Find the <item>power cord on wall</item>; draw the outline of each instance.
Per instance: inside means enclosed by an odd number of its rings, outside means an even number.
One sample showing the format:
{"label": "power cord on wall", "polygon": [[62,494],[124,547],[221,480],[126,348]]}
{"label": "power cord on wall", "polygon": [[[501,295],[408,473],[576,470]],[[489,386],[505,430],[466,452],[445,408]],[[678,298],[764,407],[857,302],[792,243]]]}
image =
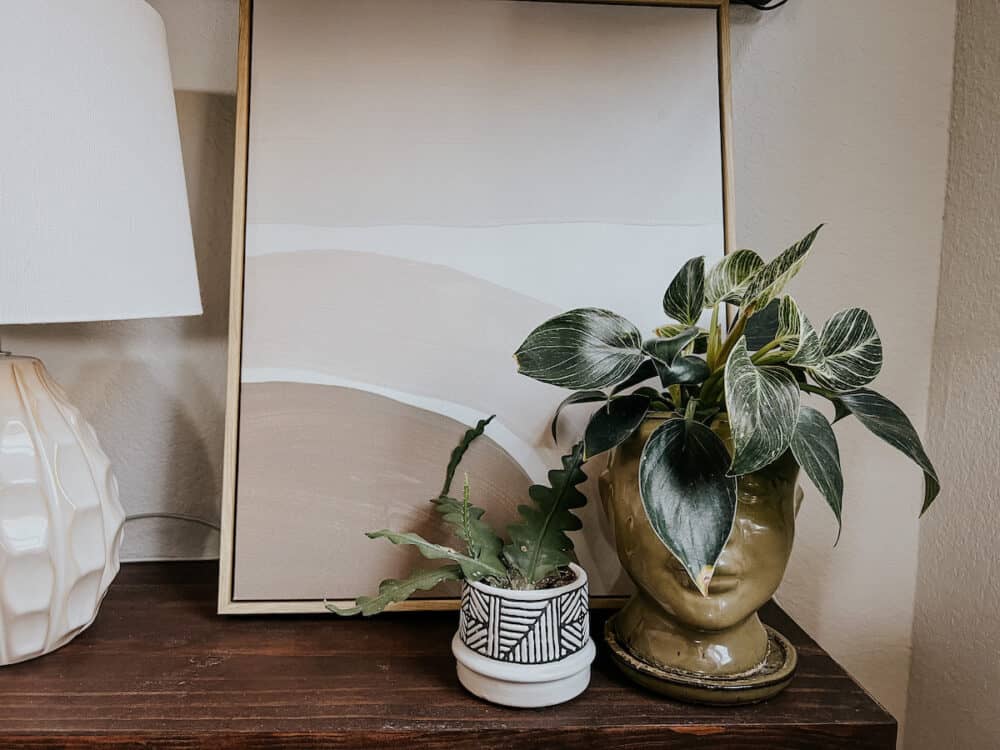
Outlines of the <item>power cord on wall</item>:
{"label": "power cord on wall", "polygon": [[731,0],[732,4],[745,5],[752,7],[760,11],[766,11],[778,9],[789,1],[787,0]]}
{"label": "power cord on wall", "polygon": [[139,513],[127,515],[125,519],[126,522],[156,518],[162,518],[178,520],[194,523],[204,526],[219,532],[221,527],[212,521],[188,514],[164,512],[149,512],[147,513]]}

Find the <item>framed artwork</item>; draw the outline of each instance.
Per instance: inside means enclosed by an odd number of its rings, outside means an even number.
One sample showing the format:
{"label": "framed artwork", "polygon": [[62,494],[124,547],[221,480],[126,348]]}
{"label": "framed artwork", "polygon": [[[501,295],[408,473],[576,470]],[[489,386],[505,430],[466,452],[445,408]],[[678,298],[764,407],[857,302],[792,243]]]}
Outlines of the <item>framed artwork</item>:
{"label": "framed artwork", "polygon": [[[554,445],[548,428],[561,391],[517,374],[511,353],[541,320],[577,306],[609,307],[650,331],[665,320],[656,302],[682,262],[695,254],[721,258],[732,234],[727,1],[547,2],[511,0],[242,0],[227,423],[219,609],[221,613],[310,612],[375,591],[381,579],[404,576],[417,559],[405,549],[365,538],[364,531],[389,527],[437,538],[433,505],[451,449],[466,428],[491,413],[498,416],[464,460],[474,499],[498,530],[514,519],[515,509],[571,444]],[[620,603],[629,592],[596,491],[598,465],[588,465],[590,504],[580,512],[585,527],[574,539],[596,605]],[[457,607],[458,588],[430,592],[400,609]],[[566,437],[585,426],[570,414]]]}

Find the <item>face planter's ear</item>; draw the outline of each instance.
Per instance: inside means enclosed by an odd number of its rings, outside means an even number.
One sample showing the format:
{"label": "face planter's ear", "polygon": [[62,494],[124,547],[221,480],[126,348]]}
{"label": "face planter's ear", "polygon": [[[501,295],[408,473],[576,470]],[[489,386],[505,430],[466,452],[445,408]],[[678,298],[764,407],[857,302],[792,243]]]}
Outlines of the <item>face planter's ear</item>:
{"label": "face planter's ear", "polygon": [[794,512],[796,519],[802,503],[804,495],[804,493],[801,486],[796,485],[794,493]]}

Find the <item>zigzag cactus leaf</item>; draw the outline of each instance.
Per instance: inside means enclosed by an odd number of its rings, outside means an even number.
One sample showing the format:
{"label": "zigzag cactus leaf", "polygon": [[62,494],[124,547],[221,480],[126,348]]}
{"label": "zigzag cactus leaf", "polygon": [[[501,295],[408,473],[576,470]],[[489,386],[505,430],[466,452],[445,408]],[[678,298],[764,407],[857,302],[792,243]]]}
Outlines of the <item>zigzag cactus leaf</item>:
{"label": "zigzag cactus leaf", "polygon": [[462,580],[462,571],[458,565],[449,565],[438,568],[418,570],[405,579],[386,579],[379,584],[379,594],[373,597],[362,596],[357,598],[355,606],[342,608],[325,601],[326,610],[342,616],[350,616],[359,614],[370,616],[380,613],[390,604],[405,601],[417,591],[431,589],[443,582],[451,580]]}
{"label": "zigzag cactus leaf", "polygon": [[586,498],[577,487],[588,478],[581,468],[584,462],[584,449],[582,441],[576,445],[571,453],[562,457],[562,468],[548,471],[548,479],[551,486],[532,485],[528,491],[534,505],[522,505],[517,508],[522,521],[508,527],[510,542],[504,549],[504,556],[528,585],[532,585],[575,560],[573,544],[565,532],[580,530],[582,523],[572,511],[585,505]]}

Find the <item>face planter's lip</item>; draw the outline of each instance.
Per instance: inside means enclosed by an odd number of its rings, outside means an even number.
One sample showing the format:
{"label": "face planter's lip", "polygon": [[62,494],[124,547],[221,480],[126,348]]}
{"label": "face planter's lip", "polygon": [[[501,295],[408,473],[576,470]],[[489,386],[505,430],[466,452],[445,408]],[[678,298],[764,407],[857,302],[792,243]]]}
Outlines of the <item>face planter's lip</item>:
{"label": "face planter's lip", "polygon": [[[714,595],[730,592],[738,586],[741,580],[741,571],[723,565],[716,570],[708,586],[708,595]],[[684,568],[679,563],[675,565],[669,565],[669,572],[674,575],[679,584],[687,590],[700,594],[698,589]]]}
{"label": "face planter's lip", "polygon": [[[734,574],[715,574],[708,586],[708,592],[709,596],[727,593],[733,590],[739,585],[741,580],[739,576]],[[684,570],[675,570],[671,569],[680,585],[687,590],[701,596],[700,592],[688,575]]]}
{"label": "face planter's lip", "polygon": [[708,587],[708,591],[709,595],[723,594],[733,590],[740,584],[740,578],[736,575],[720,575],[716,574],[712,579]]}

